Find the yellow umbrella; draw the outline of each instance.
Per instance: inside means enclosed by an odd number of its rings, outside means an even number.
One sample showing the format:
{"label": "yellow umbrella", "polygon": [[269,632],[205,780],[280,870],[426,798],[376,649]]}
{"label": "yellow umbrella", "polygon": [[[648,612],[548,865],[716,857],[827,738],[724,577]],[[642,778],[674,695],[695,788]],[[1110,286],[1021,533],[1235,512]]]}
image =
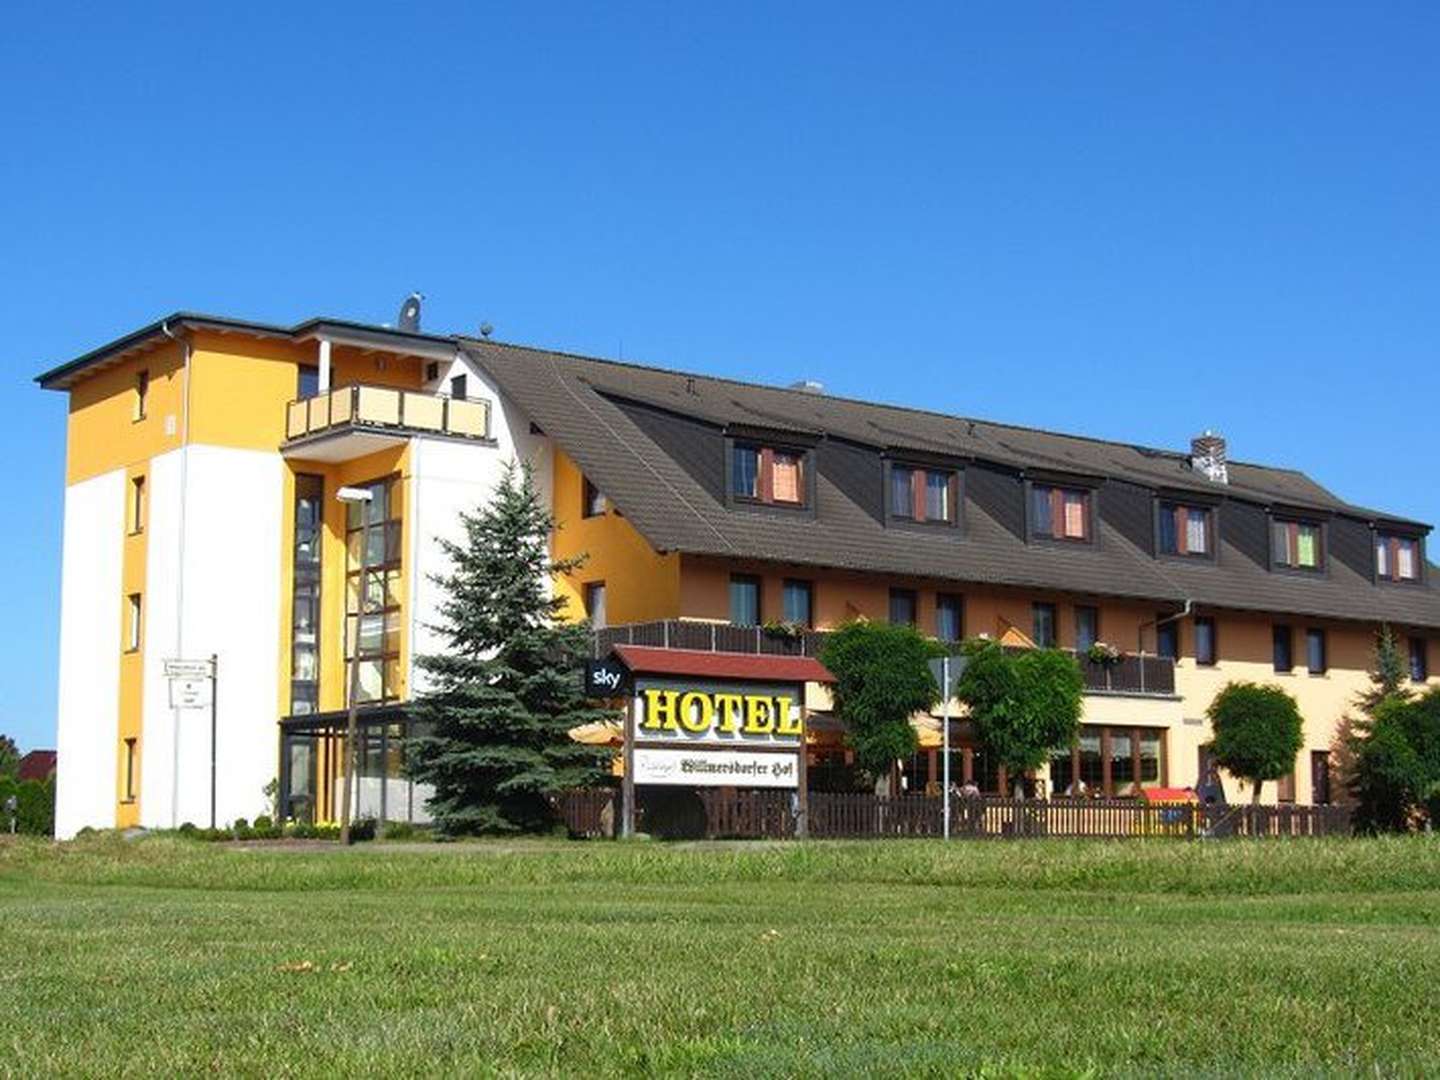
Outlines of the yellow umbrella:
{"label": "yellow umbrella", "polygon": [[619,723],[614,721],[597,721],[569,729],[568,734],[571,739],[577,742],[589,745],[608,745],[619,746],[623,744],[622,729]]}

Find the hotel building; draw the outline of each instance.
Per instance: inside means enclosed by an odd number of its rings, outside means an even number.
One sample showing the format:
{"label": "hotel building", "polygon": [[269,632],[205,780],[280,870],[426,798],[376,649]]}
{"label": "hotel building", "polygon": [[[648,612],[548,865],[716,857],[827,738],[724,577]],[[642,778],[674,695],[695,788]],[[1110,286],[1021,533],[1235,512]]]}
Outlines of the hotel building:
{"label": "hotel building", "polygon": [[[814,653],[825,629],[852,618],[906,621],[943,640],[985,633],[1010,645],[1052,645],[1080,652],[1086,683],[1082,737],[1036,778],[1049,789],[1132,794],[1142,787],[1193,785],[1205,769],[1206,708],[1221,685],[1239,678],[1280,685],[1299,700],[1305,745],[1291,776],[1264,789],[1266,801],[1327,802],[1339,796],[1330,773],[1332,741],[1365,676],[1378,625],[1395,629],[1416,683],[1427,683],[1440,623],[1440,591],[1424,551],[1430,526],[1347,503],[1297,471],[1229,461],[1222,438],[1205,434],[1183,449],[1154,449],[832,397],[811,384],[782,389],[474,339],[315,319],[288,328],[180,312],[39,375],[40,386],[69,393],[58,720],[57,830],[208,823],[211,794],[210,708],[179,707],[165,672],[166,660],[216,658],[215,797],[219,821],[267,812],[272,781],[288,815],[327,821],[337,815],[339,752],[352,664],[359,689],[360,812],[423,821],[425,791],[404,777],[399,741],[407,731],[405,704],[420,688],[414,657],[432,650],[440,538],[456,538],[460,512],[484,504],[508,461],[527,461],[557,519],[556,556],[587,555],[583,568],[555,583],[574,617],[593,620],[599,651],[620,643],[743,653]],[[809,775],[815,785],[844,768],[843,736],[814,685]],[[959,722],[953,770],[993,791],[1002,781]],[[901,770],[911,791],[934,782],[938,757],[929,741]],[[1113,664],[1083,658],[1097,640],[1123,651]],[[369,501],[341,502],[340,488],[363,488]]]}

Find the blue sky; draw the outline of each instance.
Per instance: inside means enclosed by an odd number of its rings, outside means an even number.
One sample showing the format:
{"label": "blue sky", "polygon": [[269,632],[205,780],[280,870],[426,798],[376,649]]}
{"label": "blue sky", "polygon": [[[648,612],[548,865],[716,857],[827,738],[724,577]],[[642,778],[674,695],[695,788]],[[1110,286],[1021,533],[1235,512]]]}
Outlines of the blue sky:
{"label": "blue sky", "polygon": [[65,399],[32,386],[34,373],[178,307],[281,322],[322,314],[386,322],[411,288],[427,293],[426,328],[462,332],[490,320],[501,338],[766,381],[819,378],[834,392],[1177,448],[1207,425],[1224,431],[1237,458],[1301,467],[1344,497],[1429,521],[1440,521],[1440,495],[1433,481],[1440,330],[1440,75],[1440,8],[1433,4],[1170,4],[778,5],[305,5],[21,5],[9,7],[0,52],[0,240],[5,361],[3,450],[14,462],[13,591],[0,726],[26,746],[53,745]]}

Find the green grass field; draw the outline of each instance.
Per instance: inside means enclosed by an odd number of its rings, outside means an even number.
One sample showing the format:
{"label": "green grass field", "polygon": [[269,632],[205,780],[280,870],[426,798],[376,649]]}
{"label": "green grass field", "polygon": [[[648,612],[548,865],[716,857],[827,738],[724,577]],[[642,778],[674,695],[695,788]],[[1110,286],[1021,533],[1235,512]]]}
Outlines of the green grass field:
{"label": "green grass field", "polygon": [[750,1076],[796,1074],[1411,1074],[1440,1070],[1440,1027],[1433,995],[1440,982],[1440,840],[1248,842],[912,842],[678,846],[541,842],[289,851],[101,836],[65,845],[0,840],[0,1073],[485,1074],[699,1073]]}

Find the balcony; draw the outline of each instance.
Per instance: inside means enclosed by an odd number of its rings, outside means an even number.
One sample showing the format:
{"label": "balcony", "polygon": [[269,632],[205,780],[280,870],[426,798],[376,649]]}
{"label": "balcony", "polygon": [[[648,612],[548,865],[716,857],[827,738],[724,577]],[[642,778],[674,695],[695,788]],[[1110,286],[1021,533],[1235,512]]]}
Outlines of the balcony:
{"label": "balcony", "polygon": [[[766,655],[818,657],[829,632],[809,629],[798,634],[778,633],[760,626],[746,626],[686,620],[664,620],[607,627],[594,633],[594,656],[604,656],[618,643],[676,649]],[[1086,657],[1077,657],[1087,694],[1105,695],[1174,697],[1175,693],[1174,660],[1149,654],[1123,654],[1113,663],[1098,663]]]}
{"label": "balcony", "polygon": [[415,435],[436,435],[468,440],[487,440],[490,432],[490,403],[483,400],[461,399],[409,390],[361,384],[341,387],[312,397],[292,401],[287,404],[285,453],[317,460],[340,462],[403,441]]}

